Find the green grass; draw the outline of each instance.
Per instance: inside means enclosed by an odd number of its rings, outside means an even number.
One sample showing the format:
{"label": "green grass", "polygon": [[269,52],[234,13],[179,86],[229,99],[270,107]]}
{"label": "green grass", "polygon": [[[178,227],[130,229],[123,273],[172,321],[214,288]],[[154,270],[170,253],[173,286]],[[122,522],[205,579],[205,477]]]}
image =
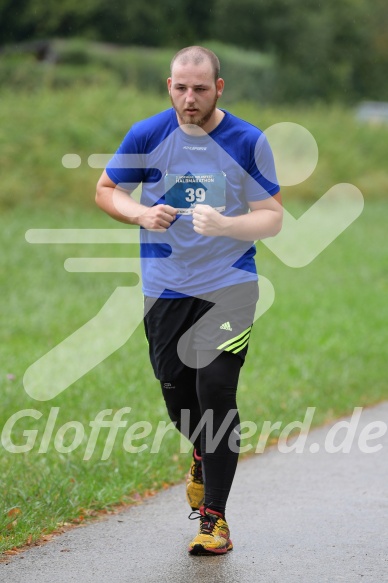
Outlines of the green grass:
{"label": "green grass", "polygon": [[[28,453],[13,454],[2,449],[0,488],[2,503],[0,549],[7,549],[55,528],[57,524],[122,501],[129,502],[145,491],[159,489],[164,484],[181,480],[188,463],[188,457],[180,453],[178,436],[170,432],[158,453],[126,453],[123,448],[124,429],[120,429],[111,456],[105,461],[100,460],[109,430],[103,428],[95,450],[89,461],[82,460],[91,429],[89,424],[100,410],[132,407],[124,417],[128,427],[138,421],[148,421],[153,428],[149,437],[138,441],[135,445],[151,444],[159,421],[168,421],[159,389],[148,362],[146,344],[142,330],[138,329],[126,345],[59,396],[48,402],[38,402],[28,397],[22,386],[23,371],[35,360],[96,314],[117,285],[130,285],[127,274],[68,274],[62,267],[67,256],[126,256],[126,248],[107,246],[92,247],[29,245],[23,238],[28,228],[55,227],[112,227],[110,220],[97,212],[69,212],[61,216],[45,210],[26,213],[18,209],[2,217],[3,248],[8,249],[7,256],[2,256],[1,282],[3,302],[1,380],[2,406],[0,428],[18,410],[34,409],[43,414],[40,419],[25,418],[16,422],[12,437],[16,444],[27,443],[23,430],[38,429],[35,447]],[[288,422],[303,419],[307,406],[316,407],[314,425],[353,411],[353,407],[375,403],[387,397],[385,348],[387,344],[387,252],[384,243],[387,202],[371,202],[353,225],[308,267],[298,270],[285,267],[263,245],[259,245],[259,271],[271,280],[276,290],[275,303],[254,327],[247,364],[243,370],[239,391],[239,402],[242,418],[257,423],[258,433],[251,442],[255,446],[264,420]],[[79,421],[85,429],[84,441],[71,454],[58,453],[53,444],[58,428],[70,421]],[[59,407],[59,412],[47,453],[38,453],[51,407]],[[6,514],[13,506],[22,510],[14,527],[8,530],[5,525],[13,520]],[[74,433],[68,432],[66,443],[71,443]],[[302,206],[293,206],[295,214],[301,213]]]}
{"label": "green grass", "polygon": [[[101,170],[89,168],[88,157],[94,153],[110,153],[115,151],[132,123],[170,106],[168,96],[162,98],[152,93],[140,94],[133,89],[107,83],[98,87],[81,85],[75,88],[61,91],[42,90],[29,92],[2,91],[0,113],[0,147],[2,154],[2,187],[0,191],[0,209],[14,208],[22,204],[29,207],[40,204],[64,208],[70,205],[79,208],[91,208],[94,203],[91,194]],[[311,177],[300,185],[284,190],[288,199],[317,199],[334,184],[340,182],[351,182],[360,188],[367,199],[385,199],[388,191],[388,176],[385,170],[388,128],[367,126],[356,122],[352,111],[339,107],[317,106],[311,109],[262,107],[257,102],[228,105],[231,111],[264,129],[283,120],[303,124],[314,136],[319,146],[319,163]],[[81,156],[81,166],[75,169],[63,168],[62,157],[69,152]]]}
{"label": "green grass", "polygon": [[[125,257],[129,250],[119,245],[29,245],[23,235],[30,228],[128,228],[107,218],[93,205],[94,186],[100,172],[87,166],[87,157],[94,152],[112,152],[132,122],[169,106],[167,101],[110,86],[73,92],[2,93],[0,143],[2,149],[1,232],[0,282],[2,293],[0,384],[2,398],[0,432],[9,418],[20,410],[33,409],[42,414],[39,419],[23,418],[16,423],[11,438],[19,445],[27,442],[26,430],[38,430],[35,445],[29,453],[9,453],[0,444],[0,552],[54,530],[56,526],[118,503],[138,500],[139,495],[181,480],[188,465],[188,455],[179,454],[179,435],[168,433],[159,452],[127,453],[122,446],[125,429],[120,429],[109,459],[101,460],[109,429],[102,429],[94,452],[89,460],[82,460],[91,431],[90,423],[102,409],[132,408],[124,417],[128,427],[141,420],[152,424],[152,433],[137,443],[151,445],[159,421],[168,421],[160,391],[148,361],[146,344],[141,326],[126,344],[61,395],[48,402],[35,401],[25,393],[22,382],[27,367],[95,315],[117,287],[133,284],[129,274],[79,274],[66,272],[63,266],[66,257],[99,256]],[[260,243],[258,247],[258,270],[272,281],[277,295],[273,306],[254,326],[247,363],[243,370],[239,390],[239,403],[242,419],[256,422],[259,432],[264,420],[287,422],[303,419],[307,406],[317,407],[313,421],[316,425],[353,411],[353,407],[373,404],[387,397],[386,366],[387,327],[387,270],[386,229],[388,184],[383,167],[387,130],[356,125],[351,112],[319,107],[310,110],[258,108],[255,104],[236,104],[231,110],[263,128],[282,120],[300,122],[314,134],[320,147],[320,161],[314,175],[302,185],[283,189],[285,204],[297,216],[336,182],[352,182],[361,188],[367,201],[362,216],[310,265],[302,269],[287,268]],[[85,437],[72,453],[58,453],[53,442],[60,427],[76,420],[84,427]],[[38,452],[51,409],[60,408],[46,454]],[[75,171],[62,168],[61,157],[70,151],[79,154],[84,162]],[[69,430],[64,445],[71,443],[74,434]],[[20,509],[20,513],[7,515],[12,508]]]}

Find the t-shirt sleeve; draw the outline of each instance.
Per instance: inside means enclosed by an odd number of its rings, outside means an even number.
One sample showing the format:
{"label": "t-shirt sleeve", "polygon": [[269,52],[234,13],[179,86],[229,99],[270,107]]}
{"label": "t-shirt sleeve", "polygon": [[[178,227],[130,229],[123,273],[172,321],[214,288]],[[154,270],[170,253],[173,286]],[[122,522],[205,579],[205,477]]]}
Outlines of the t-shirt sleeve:
{"label": "t-shirt sleeve", "polygon": [[248,175],[245,187],[246,199],[250,202],[262,200],[278,193],[280,189],[277,178],[272,150],[264,133],[262,132],[257,141],[251,148],[250,164],[248,170]]}
{"label": "t-shirt sleeve", "polygon": [[117,184],[128,190],[134,190],[144,179],[144,156],[139,152],[139,148],[132,128],[127,134],[116,152],[106,166],[106,171],[110,179]]}

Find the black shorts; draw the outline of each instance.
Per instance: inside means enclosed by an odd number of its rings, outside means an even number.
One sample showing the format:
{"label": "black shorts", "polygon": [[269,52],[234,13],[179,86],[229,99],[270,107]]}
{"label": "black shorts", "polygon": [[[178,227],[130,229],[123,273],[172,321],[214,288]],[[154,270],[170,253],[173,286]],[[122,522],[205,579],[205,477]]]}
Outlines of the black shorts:
{"label": "black shorts", "polygon": [[[156,378],[160,379],[175,378],[187,367],[198,368],[197,351],[209,351],[209,364],[220,351],[227,351],[238,356],[243,363],[246,355],[258,297],[258,283],[254,281],[222,288],[212,292],[201,294],[201,298],[195,297],[188,297],[172,299],[145,297],[144,306],[144,319],[145,331],[149,346],[150,358]],[[202,360],[202,366],[208,364]]]}

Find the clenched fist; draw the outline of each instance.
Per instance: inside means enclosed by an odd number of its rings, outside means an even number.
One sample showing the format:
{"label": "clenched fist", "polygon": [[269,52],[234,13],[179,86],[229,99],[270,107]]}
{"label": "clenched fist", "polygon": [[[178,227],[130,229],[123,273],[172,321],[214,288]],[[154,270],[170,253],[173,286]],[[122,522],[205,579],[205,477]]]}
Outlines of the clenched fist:
{"label": "clenched fist", "polygon": [[177,213],[177,210],[169,205],[159,204],[147,209],[146,211],[139,216],[138,220],[138,224],[142,227],[148,230],[155,231],[166,231],[176,217]]}
{"label": "clenched fist", "polygon": [[227,218],[221,214],[212,207],[208,205],[198,204],[193,211],[193,228],[196,233],[206,236],[219,236],[226,235],[227,222]]}

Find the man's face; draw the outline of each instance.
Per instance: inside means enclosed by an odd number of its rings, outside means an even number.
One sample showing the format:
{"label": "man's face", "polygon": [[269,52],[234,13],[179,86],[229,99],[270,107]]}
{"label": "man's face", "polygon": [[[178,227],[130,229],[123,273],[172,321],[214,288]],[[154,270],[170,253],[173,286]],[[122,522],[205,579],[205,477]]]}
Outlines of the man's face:
{"label": "man's face", "polygon": [[222,93],[223,85],[223,79],[214,80],[214,73],[210,62],[207,60],[197,66],[192,63],[182,65],[178,60],[174,65],[172,71],[172,75],[167,82],[172,104],[177,114],[179,123],[197,125],[205,130],[212,125],[215,114],[217,101]]}

